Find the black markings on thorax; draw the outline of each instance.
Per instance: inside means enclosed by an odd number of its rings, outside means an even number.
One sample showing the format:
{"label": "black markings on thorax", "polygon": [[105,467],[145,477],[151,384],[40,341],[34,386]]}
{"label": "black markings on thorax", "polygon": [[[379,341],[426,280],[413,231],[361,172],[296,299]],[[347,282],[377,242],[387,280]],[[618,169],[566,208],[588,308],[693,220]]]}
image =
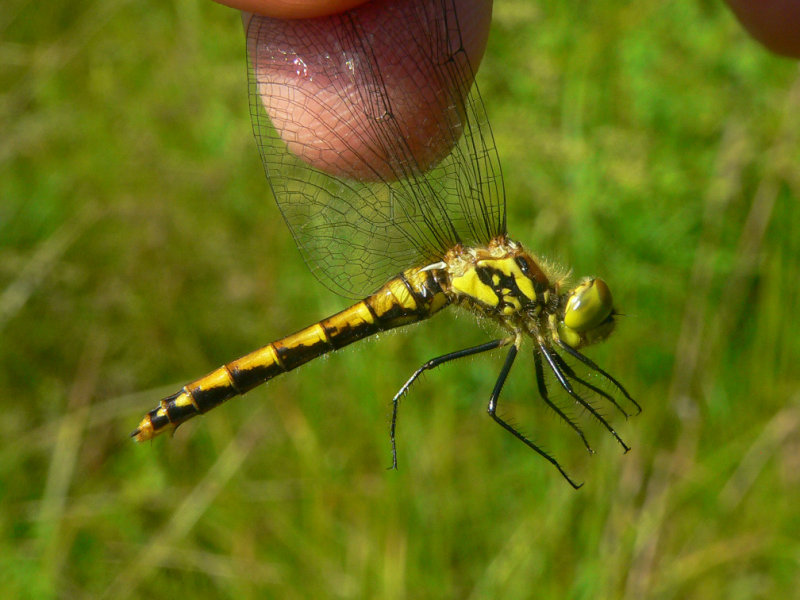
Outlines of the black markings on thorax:
{"label": "black markings on thorax", "polygon": [[[509,275],[492,267],[476,267],[476,272],[480,281],[491,288],[497,297],[498,302],[497,308],[501,310],[505,307],[514,305],[503,299],[506,297],[512,297],[517,299],[523,310],[531,308],[535,306],[544,304],[544,295],[545,287],[535,280],[531,280],[535,293],[535,298],[530,298],[521,291],[513,275]],[[527,267],[523,272],[527,271]]]}

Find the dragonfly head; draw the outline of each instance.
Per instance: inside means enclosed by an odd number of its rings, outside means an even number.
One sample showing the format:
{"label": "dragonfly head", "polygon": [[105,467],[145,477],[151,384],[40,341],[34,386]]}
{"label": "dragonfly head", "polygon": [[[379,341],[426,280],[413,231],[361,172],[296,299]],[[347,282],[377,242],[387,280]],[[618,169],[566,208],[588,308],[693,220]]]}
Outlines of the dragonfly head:
{"label": "dragonfly head", "polygon": [[607,338],[613,330],[615,325],[613,299],[608,285],[601,279],[596,279],[585,280],[567,293],[563,305],[563,316],[558,319],[557,326],[557,334],[560,340],[571,347],[576,349],[599,342]]}

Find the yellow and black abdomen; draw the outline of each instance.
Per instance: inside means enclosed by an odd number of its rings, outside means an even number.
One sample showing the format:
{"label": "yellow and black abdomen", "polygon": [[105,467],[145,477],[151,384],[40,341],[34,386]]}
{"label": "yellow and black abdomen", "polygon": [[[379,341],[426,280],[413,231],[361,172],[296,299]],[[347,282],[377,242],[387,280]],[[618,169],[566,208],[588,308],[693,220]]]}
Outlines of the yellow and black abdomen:
{"label": "yellow and black abdomen", "polygon": [[282,373],[292,370],[320,356],[377,333],[426,319],[447,305],[450,301],[444,291],[445,275],[441,269],[412,268],[391,280],[375,293],[343,311],[266,346],[232,362],[185,386],[178,392],[162,400],[159,406],[146,415],[132,435],[138,442],[148,440],[165,431],[174,429],[180,424],[196,415],[204,413],[233,397],[244,393]]}

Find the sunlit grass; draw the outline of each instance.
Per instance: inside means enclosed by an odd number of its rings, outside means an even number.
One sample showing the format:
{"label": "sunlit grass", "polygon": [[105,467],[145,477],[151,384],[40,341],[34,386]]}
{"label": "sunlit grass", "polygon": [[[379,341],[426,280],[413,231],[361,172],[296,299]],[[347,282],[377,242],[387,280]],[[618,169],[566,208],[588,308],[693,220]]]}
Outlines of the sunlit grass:
{"label": "sunlit grass", "polygon": [[800,350],[796,322],[800,265],[799,171],[800,91],[795,63],[771,57],[748,40],[719,3],[538,3],[500,0],[479,79],[503,162],[511,233],[537,253],[608,281],[624,316],[614,337],[588,353],[628,386],[646,410],[619,427],[633,449],[625,456],[608,436],[600,437],[597,456],[586,457],[577,439],[552,415],[526,408],[537,401],[528,355],[521,356],[502,405],[527,430],[542,435],[561,458],[580,464],[585,487],[575,493],[554,471],[487,419],[484,407],[502,357],[485,357],[445,367],[425,376],[403,402],[399,428],[400,471],[389,472],[388,403],[400,384],[424,359],[486,339],[469,317],[444,315],[404,332],[385,334],[291,373],[152,444],[134,445],[125,436],[163,394],[223,363],[345,306],[309,274],[268,194],[248,123],[243,44],[238,15],[214,5],[118,2],[89,5],[11,3],[0,22],[5,34],[0,50],[0,346],[0,581],[4,597],[106,597],[665,598],[779,598],[797,595],[800,431]]}

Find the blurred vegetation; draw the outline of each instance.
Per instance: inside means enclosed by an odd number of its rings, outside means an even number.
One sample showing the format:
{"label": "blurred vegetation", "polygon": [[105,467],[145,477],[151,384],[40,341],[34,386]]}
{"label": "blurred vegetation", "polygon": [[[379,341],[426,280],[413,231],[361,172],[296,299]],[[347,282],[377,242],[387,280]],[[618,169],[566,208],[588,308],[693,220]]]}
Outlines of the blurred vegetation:
{"label": "blurred vegetation", "polygon": [[[248,123],[243,38],[237,13],[207,2],[106,2],[40,4],[10,0],[0,15],[0,429],[0,583],[4,598],[696,598],[790,598],[800,586],[800,339],[798,328],[800,253],[800,87],[797,64],[769,55],[746,36],[720,2],[497,2],[490,46],[478,75],[504,165],[511,233],[537,252],[608,281],[625,316],[615,336],[589,354],[627,385],[646,410],[620,427],[633,451],[623,456],[608,435],[580,474],[587,485],[576,493],[548,465],[491,423],[483,410],[502,357],[484,357],[440,369],[420,381],[402,407],[399,472],[389,472],[388,401],[410,372],[427,358],[486,338],[471,320],[447,315],[399,334],[385,334],[307,366],[151,444],[134,445],[126,435],[161,396],[218,365],[345,306],[308,273],[267,191]],[[537,401],[528,357],[519,361],[502,405],[522,427],[543,434],[562,460],[584,455],[581,446],[552,415],[531,421],[525,407]]]}

